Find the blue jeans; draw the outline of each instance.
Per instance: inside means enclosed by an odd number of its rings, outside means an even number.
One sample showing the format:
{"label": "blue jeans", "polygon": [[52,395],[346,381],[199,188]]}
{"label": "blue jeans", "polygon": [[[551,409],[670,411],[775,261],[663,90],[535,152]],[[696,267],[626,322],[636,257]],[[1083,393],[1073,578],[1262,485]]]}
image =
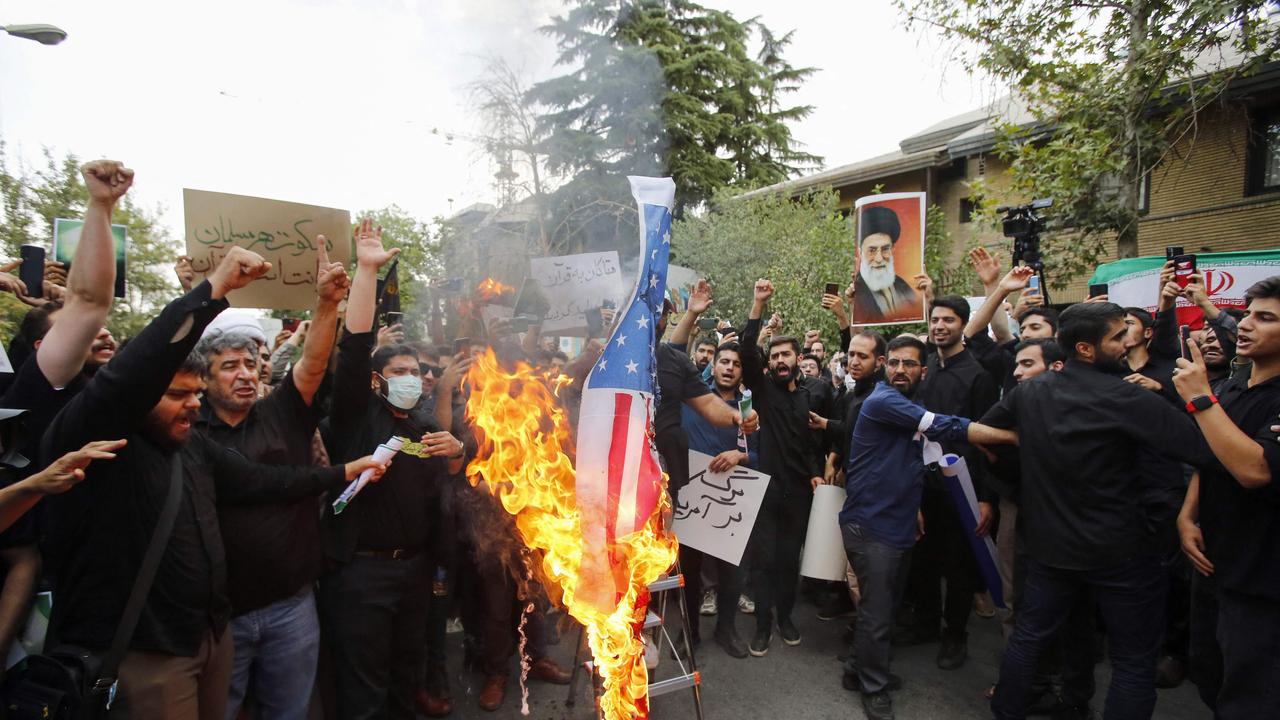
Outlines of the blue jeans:
{"label": "blue jeans", "polygon": [[315,680],[319,649],[319,623],[313,590],[309,585],[295,596],[234,618],[230,624],[235,650],[227,708],[227,720],[234,720],[243,702],[252,674],[253,696],[256,717],[283,720],[305,720]]}
{"label": "blue jeans", "polygon": [[990,707],[998,720],[1024,719],[1029,691],[1040,656],[1065,623],[1076,605],[1091,589],[1102,615],[1108,637],[1112,676],[1103,716],[1108,720],[1140,720],[1151,717],[1156,700],[1155,667],[1163,631],[1168,575],[1157,557],[1140,557],[1104,569],[1077,571],[1052,568],[1027,557],[1025,582],[1020,599],[1015,628],[1002,657],[999,681]]}

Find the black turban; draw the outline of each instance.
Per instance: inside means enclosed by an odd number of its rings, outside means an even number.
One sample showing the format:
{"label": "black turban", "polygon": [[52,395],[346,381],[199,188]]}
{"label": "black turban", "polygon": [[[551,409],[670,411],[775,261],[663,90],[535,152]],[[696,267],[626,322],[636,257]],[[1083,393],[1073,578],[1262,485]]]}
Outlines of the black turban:
{"label": "black turban", "polygon": [[874,234],[887,234],[893,243],[899,239],[900,231],[900,222],[895,212],[887,207],[879,206],[872,206],[862,210],[859,226],[859,243]]}

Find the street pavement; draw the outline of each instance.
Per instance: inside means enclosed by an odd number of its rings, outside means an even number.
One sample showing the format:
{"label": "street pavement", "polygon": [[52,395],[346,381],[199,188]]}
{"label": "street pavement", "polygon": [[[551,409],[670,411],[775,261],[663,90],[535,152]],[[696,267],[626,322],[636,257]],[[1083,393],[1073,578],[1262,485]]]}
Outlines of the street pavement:
{"label": "street pavement", "polygon": [[[712,640],[715,618],[703,617],[703,643],[694,656],[702,673],[702,703],[706,720],[738,720],[746,718],[825,720],[863,719],[859,694],[844,690],[840,683],[841,666],[835,657],[842,652],[842,634],[848,620],[818,621],[815,606],[800,601],[794,618],[802,634],[802,644],[793,648],[783,644],[775,631],[769,652],[764,658],[729,658]],[[970,620],[969,661],[957,671],[943,671],[935,666],[937,644],[895,649],[893,671],[904,679],[904,688],[893,695],[898,720],[990,719],[984,692],[996,678],[1001,643],[998,620],[974,617]],[[520,717],[520,687],[513,676],[504,705],[496,712],[482,711],[475,702],[484,678],[461,670],[461,633],[450,636],[450,661],[455,708],[451,718],[495,720]],[[584,682],[574,708],[566,707],[567,687],[529,683],[529,717],[541,720],[589,720],[596,716]],[[1154,717],[1160,720],[1208,720],[1211,716],[1189,682],[1176,689],[1160,690]],[[654,698],[651,717],[657,720],[680,720],[696,718],[691,690]],[[550,655],[568,666],[577,632],[566,632],[560,643],[552,647]],[[1096,667],[1098,693],[1093,706],[1101,712],[1110,672],[1105,662]],[[665,649],[656,675],[659,680],[676,674],[676,664]],[[754,627],[754,616],[738,615],[737,626],[745,641]],[[669,617],[669,627],[678,627]]]}

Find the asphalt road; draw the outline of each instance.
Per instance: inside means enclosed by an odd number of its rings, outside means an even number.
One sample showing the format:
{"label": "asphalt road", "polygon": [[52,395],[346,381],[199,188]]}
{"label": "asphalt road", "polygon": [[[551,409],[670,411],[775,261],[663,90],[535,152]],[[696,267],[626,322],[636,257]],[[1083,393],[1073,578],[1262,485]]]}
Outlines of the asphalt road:
{"label": "asphalt road", "polygon": [[[842,635],[846,620],[818,621],[814,606],[801,602],[794,618],[802,633],[802,645],[786,647],[774,632],[772,647],[764,658],[732,659],[711,641],[714,618],[703,618],[704,643],[695,656],[702,674],[702,703],[707,720],[739,720],[745,718],[803,718],[807,720],[860,720],[863,716],[859,696],[840,687],[841,666],[835,657],[842,651]],[[957,671],[942,671],[935,666],[936,644],[896,649],[893,670],[904,678],[904,688],[893,695],[898,720],[931,720],[991,717],[983,693],[996,678],[1000,645],[999,623],[974,616],[970,623],[969,661]],[[483,719],[520,718],[519,685],[512,679],[505,704],[496,712],[482,711],[475,702],[484,678],[461,670],[460,634],[451,635],[450,659],[455,708],[451,717]],[[596,716],[584,682],[574,708],[566,707],[567,687],[531,683],[529,689],[530,718],[545,720],[589,720]],[[1204,708],[1190,682],[1178,688],[1160,691],[1155,717],[1164,720],[1208,720],[1212,715]],[[691,691],[685,690],[654,699],[651,716],[658,720],[696,718]],[[574,636],[566,635],[550,654],[567,665],[572,655]],[[1101,709],[1110,672],[1105,662],[1097,667],[1098,694],[1093,707]],[[656,677],[660,679],[676,674],[675,664],[665,650]],[[747,640],[755,618],[739,615],[738,632]]]}

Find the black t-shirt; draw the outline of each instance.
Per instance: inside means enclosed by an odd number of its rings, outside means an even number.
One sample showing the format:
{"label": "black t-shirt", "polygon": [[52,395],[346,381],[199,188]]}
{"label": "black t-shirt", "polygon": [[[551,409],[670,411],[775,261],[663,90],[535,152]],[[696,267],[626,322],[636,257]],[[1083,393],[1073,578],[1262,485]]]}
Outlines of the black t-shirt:
{"label": "black t-shirt", "polygon": [[[309,497],[290,503],[220,505],[218,515],[228,567],[228,591],[234,615],[239,615],[291,597],[318,578],[322,569],[318,501]],[[318,394],[308,406],[295,386],[292,373],[287,373],[278,387],[266,397],[255,402],[246,418],[234,428],[220,420],[207,403],[202,406],[198,425],[214,443],[237,450],[249,460],[262,464],[299,466],[312,464],[311,445],[315,430],[321,418],[321,399]]]}
{"label": "black t-shirt", "polygon": [[1211,456],[1205,441],[1186,413],[1174,409],[1156,394],[1076,360],[1069,360],[1061,372],[1049,372],[1018,384],[981,418],[983,424],[1001,428],[1016,428],[1019,435],[1019,546],[1037,561],[1053,567],[1071,570],[1088,570],[1108,567],[1152,551],[1152,540],[1147,522],[1148,481],[1140,465],[1148,451],[1175,461],[1201,465]]}
{"label": "black t-shirt", "polygon": [[686,400],[708,394],[712,391],[702,379],[701,374],[686,354],[668,343],[660,343],[656,349],[657,369],[660,397],[655,416],[655,432],[659,437],[681,429],[681,405]]}
{"label": "black t-shirt", "polygon": [[1280,601],[1280,444],[1269,428],[1280,414],[1280,376],[1250,387],[1247,375],[1225,382],[1217,394],[1222,406],[1235,425],[1261,445],[1273,481],[1260,488],[1247,489],[1240,485],[1220,463],[1213,462],[1201,474],[1199,519],[1206,545],[1206,555],[1215,566],[1215,577],[1220,588],[1265,598],[1272,601]]}
{"label": "black t-shirt", "polygon": [[45,467],[52,458],[38,458],[38,447],[41,439],[60,410],[85,387],[86,381],[82,374],[78,374],[65,388],[57,389],[52,386],[38,366],[36,355],[32,353],[17,371],[14,382],[0,400],[0,407],[27,410],[17,419],[21,424],[26,441],[20,451],[32,461],[23,477]]}

